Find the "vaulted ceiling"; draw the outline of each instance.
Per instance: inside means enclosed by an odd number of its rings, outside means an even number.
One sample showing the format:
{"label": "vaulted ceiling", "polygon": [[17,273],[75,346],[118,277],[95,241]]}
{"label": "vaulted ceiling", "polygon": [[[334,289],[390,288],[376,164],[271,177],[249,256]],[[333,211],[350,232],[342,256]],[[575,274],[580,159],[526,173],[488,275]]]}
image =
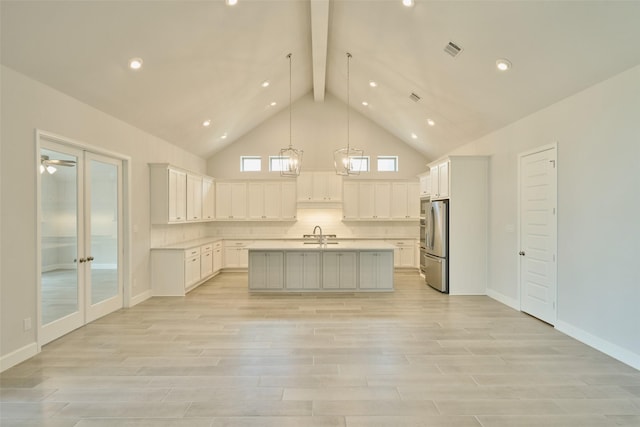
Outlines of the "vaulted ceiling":
{"label": "vaulted ceiling", "polygon": [[[242,0],[230,7],[222,0],[182,1],[1,1],[1,63],[206,159],[289,105],[289,65],[286,55],[292,53],[292,93],[293,101],[311,92],[319,103],[328,92],[346,102],[347,51],[353,55],[350,67],[350,106],[431,159],[640,63],[640,1],[416,1],[414,7],[403,7],[401,0]],[[498,58],[507,58],[514,66],[504,73],[495,69]],[[443,51],[450,41],[463,49],[455,59]],[[135,72],[127,67],[131,57],[143,58],[143,68]],[[211,119],[210,127],[201,126],[205,119]],[[413,92],[420,100],[409,99]]]}

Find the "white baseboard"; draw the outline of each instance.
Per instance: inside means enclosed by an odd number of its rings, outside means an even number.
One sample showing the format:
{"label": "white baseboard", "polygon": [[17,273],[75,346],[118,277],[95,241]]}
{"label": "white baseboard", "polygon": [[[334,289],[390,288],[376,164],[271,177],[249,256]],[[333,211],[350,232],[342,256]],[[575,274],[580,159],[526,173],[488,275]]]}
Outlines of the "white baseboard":
{"label": "white baseboard", "polygon": [[640,355],[602,339],[587,332],[568,323],[557,320],[555,326],[556,329],[565,334],[606,354],[636,369],[640,370]]}
{"label": "white baseboard", "polygon": [[135,296],[130,299],[128,307],[132,307],[143,302],[152,297],[152,292],[151,290],[147,290]]}
{"label": "white baseboard", "polygon": [[34,356],[38,353],[38,348],[37,343],[34,342],[1,357],[0,358],[0,372],[3,372],[8,369]]}
{"label": "white baseboard", "polygon": [[520,305],[518,300],[514,298],[508,297],[500,293],[490,289],[487,289],[486,295],[493,299],[506,305],[520,312]]}

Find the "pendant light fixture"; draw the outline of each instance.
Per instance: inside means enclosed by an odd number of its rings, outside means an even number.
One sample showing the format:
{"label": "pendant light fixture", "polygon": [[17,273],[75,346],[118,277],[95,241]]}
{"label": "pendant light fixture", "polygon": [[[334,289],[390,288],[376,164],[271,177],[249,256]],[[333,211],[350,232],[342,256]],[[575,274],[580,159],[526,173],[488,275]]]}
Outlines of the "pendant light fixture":
{"label": "pendant light fixture", "polygon": [[280,150],[279,158],[280,162],[280,175],[284,177],[297,177],[300,173],[303,154],[303,150],[299,150],[292,147],[292,101],[291,99],[292,95],[291,70],[292,54],[290,53],[286,56],[289,60],[289,146]]}
{"label": "pendant light fixture", "polygon": [[359,175],[361,170],[361,166],[363,159],[363,150],[355,148],[350,146],[350,96],[349,92],[350,84],[350,62],[352,55],[348,52],[346,53],[347,59],[347,147],[334,151],[334,165],[337,175],[341,175],[345,176],[350,175]]}

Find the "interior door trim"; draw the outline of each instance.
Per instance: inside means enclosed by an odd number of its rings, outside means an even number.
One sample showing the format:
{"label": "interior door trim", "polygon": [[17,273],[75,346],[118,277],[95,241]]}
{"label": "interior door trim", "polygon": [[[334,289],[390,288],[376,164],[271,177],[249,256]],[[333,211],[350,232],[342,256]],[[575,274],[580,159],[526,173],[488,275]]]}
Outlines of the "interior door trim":
{"label": "interior door trim", "polygon": [[[133,306],[134,297],[132,293],[132,230],[131,223],[132,215],[131,196],[132,192],[131,171],[132,160],[130,156],[96,146],[35,127],[34,131],[35,147],[33,164],[38,165],[40,161],[41,140],[46,140],[73,148],[117,159],[122,161],[122,225],[123,229],[122,256],[123,304],[124,308]],[[37,174],[36,183],[36,230],[37,234],[36,245],[35,269],[37,278],[36,305],[36,317],[35,338],[37,345],[37,352],[41,352],[42,343],[40,330],[41,326],[41,261],[41,238],[42,232],[40,224],[42,220],[40,195],[41,189],[41,184],[38,170],[35,166],[33,171]]]}

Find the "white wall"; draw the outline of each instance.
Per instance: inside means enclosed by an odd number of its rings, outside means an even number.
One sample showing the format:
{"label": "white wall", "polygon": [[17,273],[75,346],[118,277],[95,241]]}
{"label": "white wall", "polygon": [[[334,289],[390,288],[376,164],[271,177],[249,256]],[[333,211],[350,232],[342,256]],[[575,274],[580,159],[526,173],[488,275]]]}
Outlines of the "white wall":
{"label": "white wall", "polygon": [[[0,268],[0,324],[0,358],[34,343],[36,339],[36,264],[37,255],[36,222],[36,174],[35,129],[39,128],[87,144],[131,157],[132,227],[139,230],[132,235],[132,274],[136,284],[132,291],[133,296],[145,293],[149,288],[149,251],[151,232],[149,217],[149,181],[148,162],[169,162],[186,169],[204,173],[206,165],[204,160],[44,85],[28,78],[6,67],[1,67],[1,170],[1,218],[2,252]],[[178,227],[172,234],[194,235],[204,233],[204,225]],[[31,318],[35,328],[23,332],[24,318]]]}
{"label": "white wall", "polygon": [[558,271],[557,328],[640,369],[640,225],[640,65],[450,153],[491,155],[490,192],[490,246],[489,293],[501,300],[517,304],[518,291],[517,274],[518,261],[517,234],[509,229],[517,224],[517,154],[553,142],[558,142]]}
{"label": "white wall", "polygon": [[[292,105],[292,143],[295,148],[304,150],[302,170],[314,171],[333,170],[333,151],[346,146],[347,124],[346,105],[328,93],[324,102],[314,102],[312,93],[308,93]],[[279,178],[278,173],[268,173],[267,157],[278,155],[280,149],[289,146],[289,110],[286,108],[251,131],[226,148],[210,158],[207,163],[208,174],[216,178],[233,179],[257,179]],[[413,179],[426,170],[427,159],[405,143],[352,109],[350,116],[350,145],[364,150],[364,156],[370,156],[373,172],[360,174],[359,179]],[[399,173],[385,172],[381,173],[375,172],[375,162],[378,155],[399,155]],[[243,173],[239,171],[241,155],[259,155],[263,157],[262,173]]]}

